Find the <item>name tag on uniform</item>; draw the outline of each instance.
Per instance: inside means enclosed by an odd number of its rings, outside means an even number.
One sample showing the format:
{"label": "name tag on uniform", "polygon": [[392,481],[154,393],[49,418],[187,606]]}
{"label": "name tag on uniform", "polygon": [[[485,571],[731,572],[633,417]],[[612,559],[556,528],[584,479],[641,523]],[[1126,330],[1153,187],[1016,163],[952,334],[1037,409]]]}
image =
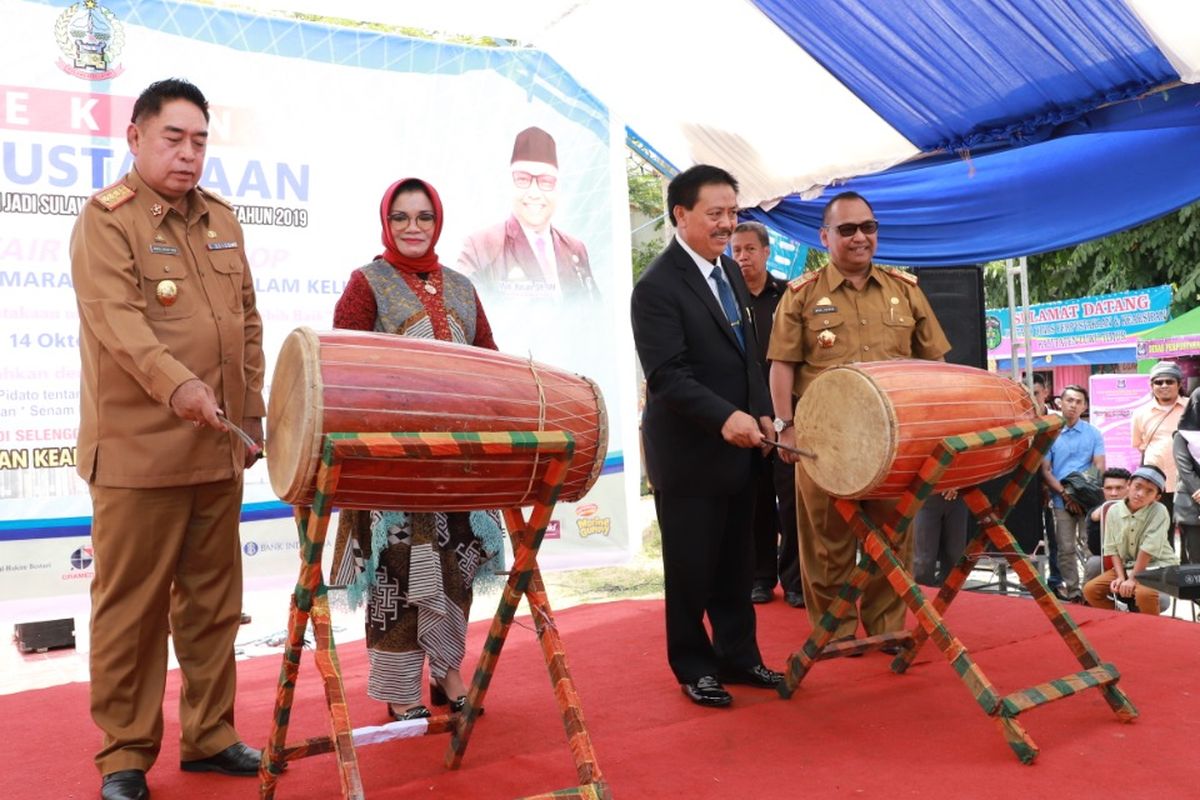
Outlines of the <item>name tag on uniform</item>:
{"label": "name tag on uniform", "polygon": [[226,242],[211,242],[207,244],[207,250],[214,251],[236,249],[238,245],[236,241],[230,241]]}
{"label": "name tag on uniform", "polygon": [[159,244],[150,244],[150,251],[152,254],[167,255],[179,255],[179,248],[174,246]]}
{"label": "name tag on uniform", "polygon": [[838,309],[836,306],[830,305],[826,305],[824,306],[816,306],[813,310],[813,314],[819,314],[836,313]]}

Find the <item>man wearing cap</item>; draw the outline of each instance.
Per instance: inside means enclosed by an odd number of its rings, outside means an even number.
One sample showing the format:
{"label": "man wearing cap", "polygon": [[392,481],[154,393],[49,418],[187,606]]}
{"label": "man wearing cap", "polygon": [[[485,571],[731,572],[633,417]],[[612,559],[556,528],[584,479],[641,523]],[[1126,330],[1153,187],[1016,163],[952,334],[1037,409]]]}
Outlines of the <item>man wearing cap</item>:
{"label": "man wearing cap", "polygon": [[1158,615],[1160,611],[1158,592],[1140,585],[1134,576],[1137,572],[1179,564],[1179,559],[1166,537],[1171,518],[1159,500],[1165,488],[1164,474],[1157,467],[1147,465],[1137,469],[1131,477],[1128,494],[1124,501],[1110,505],[1104,516],[1102,552],[1105,557],[1113,557],[1113,566],[1088,582],[1084,588],[1084,597],[1090,606],[1109,609],[1115,608],[1113,597],[1132,598],[1140,612]]}
{"label": "man wearing cap", "polygon": [[510,176],[513,193],[512,214],[507,220],[467,237],[457,263],[457,269],[470,277],[482,291],[512,296],[558,299],[598,299],[598,292],[591,272],[586,245],[552,226],[551,222],[557,203],[559,172],[555,140],[542,128],[530,127],[517,134],[510,162]]}
{"label": "man wearing cap", "polygon": [[102,800],[141,800],[149,795],[145,774],[158,758],[163,734],[163,700],[170,635],[183,677],[178,703],[180,769],[255,777],[262,754],[242,743],[234,725],[236,670],[233,645],[240,624],[242,584],[239,536],[243,470],[256,458],[226,427],[226,420],[240,426],[261,444],[264,366],[261,323],[239,223],[228,202],[198,187],[208,140],[208,104],[199,88],[174,78],[152,84],[136,100],[126,136],[135,164],[129,174],[93,197],[80,212],[69,245],[80,323],[81,391],[77,470],[90,489],[95,575],[91,588],[90,694],[92,719],[105,736],[95,762],[102,776]]}
{"label": "man wearing cap", "polygon": [[[1150,375],[1152,397],[1134,412],[1131,424],[1131,445],[1141,453],[1141,463],[1157,466],[1165,475],[1165,491],[1159,502],[1173,515],[1173,502],[1177,481],[1177,467],[1173,452],[1173,437],[1188,401],[1181,393],[1182,371],[1176,363],[1161,360],[1152,369]],[[1174,527],[1172,523],[1167,534],[1169,542],[1174,543]]]}

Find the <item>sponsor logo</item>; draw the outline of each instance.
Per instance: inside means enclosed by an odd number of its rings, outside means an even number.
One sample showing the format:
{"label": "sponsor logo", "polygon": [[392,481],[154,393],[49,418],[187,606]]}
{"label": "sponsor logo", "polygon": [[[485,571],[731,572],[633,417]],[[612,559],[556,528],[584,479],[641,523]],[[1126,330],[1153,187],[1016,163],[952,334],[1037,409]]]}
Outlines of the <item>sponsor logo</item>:
{"label": "sponsor logo", "polygon": [[55,39],[62,56],[56,63],[66,73],[85,80],[93,81],[108,80],[121,74],[125,68],[116,61],[124,46],[125,38],[124,26],[112,11],[100,5],[94,0],[85,0],[81,3],[74,3],[59,15],[54,26]]}
{"label": "sponsor logo", "polygon": [[557,520],[550,520],[543,538],[546,539],[561,539],[561,523]]}
{"label": "sponsor logo", "polygon": [[248,557],[252,557],[259,554],[263,554],[279,552],[299,551],[299,541],[263,542],[248,541],[243,544],[242,549],[243,553]]}
{"label": "sponsor logo", "polygon": [[70,557],[70,562],[73,570],[83,570],[88,568],[92,565],[94,557],[94,552],[92,547],[88,546],[84,546],[73,551]]}
{"label": "sponsor logo", "polygon": [[587,503],[576,506],[575,513],[577,517],[584,518],[593,517],[598,511],[598,504],[594,503]]}
{"label": "sponsor logo", "polygon": [[600,534],[606,537],[610,535],[611,529],[611,518],[582,518],[577,520],[578,531],[581,538],[586,538],[593,535]]}

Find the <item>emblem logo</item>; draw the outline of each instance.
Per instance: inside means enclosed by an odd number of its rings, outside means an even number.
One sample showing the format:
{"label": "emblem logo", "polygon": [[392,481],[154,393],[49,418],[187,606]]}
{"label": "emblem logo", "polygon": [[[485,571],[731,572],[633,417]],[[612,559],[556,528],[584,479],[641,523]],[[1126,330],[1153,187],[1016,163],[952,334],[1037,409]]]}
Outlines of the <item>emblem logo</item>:
{"label": "emblem logo", "polygon": [[59,15],[55,24],[55,38],[62,56],[57,63],[64,72],[79,78],[92,81],[107,80],[119,75],[125,70],[117,61],[125,42],[124,27],[112,11],[98,4],[97,0],[85,0],[81,3],[74,3]]}
{"label": "emblem logo", "polygon": [[89,568],[93,562],[93,548],[89,546],[85,547],[81,547],[72,552],[70,558],[70,562],[73,569],[82,570]]}

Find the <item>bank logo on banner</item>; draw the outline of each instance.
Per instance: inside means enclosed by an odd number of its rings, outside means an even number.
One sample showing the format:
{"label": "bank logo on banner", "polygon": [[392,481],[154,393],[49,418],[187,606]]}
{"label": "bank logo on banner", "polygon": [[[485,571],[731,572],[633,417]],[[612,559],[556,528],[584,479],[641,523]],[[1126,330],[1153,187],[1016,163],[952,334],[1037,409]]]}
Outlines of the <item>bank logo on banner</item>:
{"label": "bank logo on banner", "polygon": [[94,0],[85,0],[85,2],[72,4],[57,18],[54,31],[57,44],[63,56],[56,64],[66,73],[82,79],[92,81],[105,80],[118,76],[123,72],[123,67],[116,61],[124,45],[124,27],[112,11],[100,5]]}
{"label": "bank logo on banner", "polygon": [[72,552],[70,558],[70,562],[73,569],[78,570],[86,570],[93,564],[93,547],[81,547]]}

